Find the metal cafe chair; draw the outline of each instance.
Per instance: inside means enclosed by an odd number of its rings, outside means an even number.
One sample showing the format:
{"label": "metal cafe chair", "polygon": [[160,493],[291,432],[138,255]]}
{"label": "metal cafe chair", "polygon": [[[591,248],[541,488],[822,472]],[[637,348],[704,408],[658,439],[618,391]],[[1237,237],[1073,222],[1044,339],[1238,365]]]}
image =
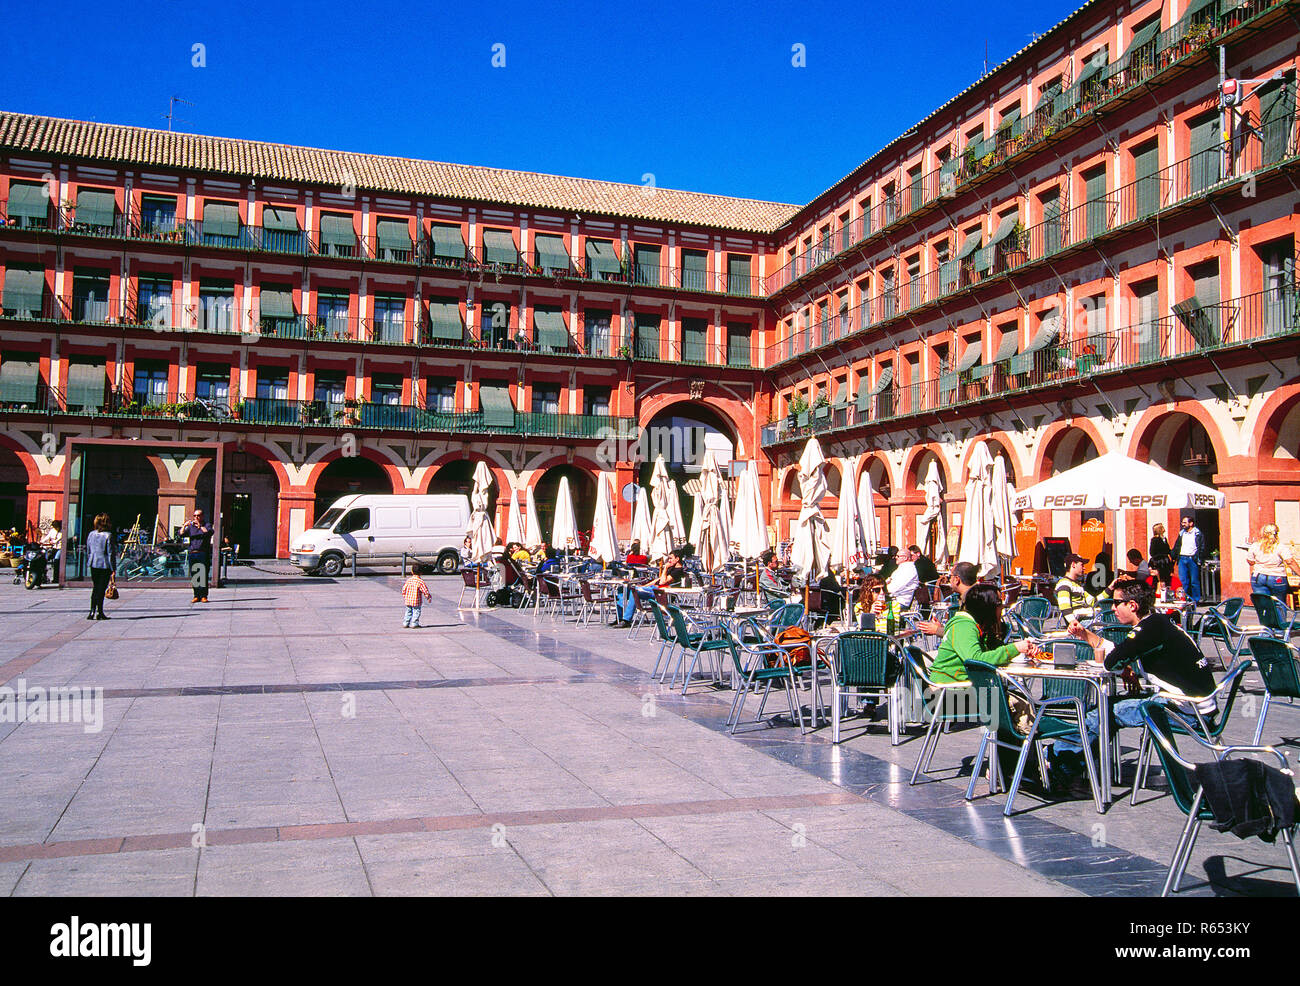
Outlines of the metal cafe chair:
{"label": "metal cafe chair", "polygon": [[826,646],[832,660],[832,744],[838,744],[841,740],[842,708],[849,694],[887,700],[888,722],[892,745],[898,745],[900,728],[896,681],[890,681],[890,640],[885,634],[868,631],[849,631],[836,635]]}
{"label": "metal cafe chair", "polygon": [[979,722],[968,698],[973,695],[971,681],[942,683],[934,681],[925,670],[926,655],[918,647],[910,646],[904,650],[906,673],[910,673],[915,681],[919,681],[930,698],[924,703],[929,722],[909,784],[915,785],[919,776],[928,772],[942,733],[947,731],[952,724]]}
{"label": "metal cafe chair", "polygon": [[[1097,769],[1086,734],[1083,702],[1075,696],[1033,701],[1034,717],[1028,730],[1022,732],[1011,710],[1006,682],[993,666],[979,661],[965,661],[965,667],[975,693],[977,713],[984,728],[966,795],[967,801],[972,799],[986,753],[989,759],[989,782],[990,794],[1000,786],[997,749],[1006,748],[1020,753],[1016,769],[1009,789],[1003,814],[1010,818],[1031,750],[1038,754],[1040,770],[1046,775],[1041,746],[1044,741],[1075,736],[1080,739],[1097,812],[1103,813]],[[1077,718],[1068,720],[1047,713],[1060,708],[1071,708]]]}
{"label": "metal cafe chair", "polygon": [[[1208,716],[1195,709],[1194,717],[1175,716],[1169,727],[1176,733],[1183,733],[1182,722],[1191,722],[1198,737],[1212,744],[1218,743],[1231,716],[1235,700],[1244,681],[1245,672],[1253,665],[1251,659],[1247,658],[1233,665],[1209,696],[1191,700],[1185,696],[1157,693],[1158,697],[1166,701],[1198,702],[1206,698],[1214,698],[1216,703],[1226,695],[1222,708],[1217,714],[1212,713]],[[1149,730],[1145,725],[1140,743],[1138,764],[1130,799],[1130,805],[1136,805],[1138,792],[1144,788],[1150,761],[1152,742]]]}
{"label": "metal cafe chair", "polygon": [[1300,634],[1300,626],[1296,626],[1300,619],[1300,611],[1291,611],[1270,594],[1260,593],[1251,593],[1252,605],[1266,634],[1288,642],[1291,637]]}
{"label": "metal cafe chair", "polygon": [[[1219,760],[1226,760],[1237,753],[1260,753],[1275,756],[1284,771],[1287,767],[1287,759],[1282,752],[1268,746],[1220,746],[1207,741],[1200,736],[1195,725],[1158,702],[1144,702],[1141,707],[1145,725],[1169,782],[1170,791],[1175,805],[1188,818],[1175,849],[1161,895],[1165,897],[1178,892],[1203,821],[1214,821],[1214,814],[1204,802],[1204,788],[1194,785],[1195,764],[1181,755],[1176,744],[1174,722],[1178,722],[1177,733],[1190,737],[1198,746],[1209,751]],[[1297,890],[1300,894],[1300,868],[1294,846],[1294,827],[1280,830]]]}
{"label": "metal cafe chair", "polygon": [[[723,626],[737,681],[736,693],[726,722],[733,736],[740,725],[754,725],[763,723],[763,711],[773,683],[778,683],[785,689],[791,718],[798,721],[802,733],[804,725],[793,668],[786,658],[788,653],[780,645],[765,641],[757,626],[747,626],[753,621],[745,620],[735,627]],[[740,718],[748,693],[757,691],[762,685],[762,697],[756,718],[742,723]]]}
{"label": "metal cafe chair", "polygon": [[1258,665],[1266,692],[1252,742],[1255,746],[1260,743],[1269,709],[1274,698],[1285,698],[1291,705],[1300,695],[1300,671],[1297,667],[1296,651],[1289,645],[1272,637],[1250,637],[1249,644],[1252,656]]}

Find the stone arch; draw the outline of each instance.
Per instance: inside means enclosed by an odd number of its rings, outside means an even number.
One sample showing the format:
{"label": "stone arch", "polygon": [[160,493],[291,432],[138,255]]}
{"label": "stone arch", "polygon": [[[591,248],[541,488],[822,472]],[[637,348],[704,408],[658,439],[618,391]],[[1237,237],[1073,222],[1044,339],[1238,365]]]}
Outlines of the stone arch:
{"label": "stone arch", "polygon": [[566,477],[570,479],[570,489],[578,531],[583,532],[589,531],[592,526],[599,471],[577,461],[569,463],[566,456],[559,456],[557,462],[537,468],[532,482],[539,521],[549,544],[553,530],[555,500],[560,479]]}
{"label": "stone arch", "polygon": [[878,497],[883,496],[887,502],[889,497],[892,496],[895,485],[894,477],[887,458],[882,455],[874,453],[866,453],[859,458],[855,481],[855,491],[863,473],[871,471],[873,492]]}
{"label": "stone arch", "polygon": [[1227,462],[1229,455],[1227,444],[1217,423],[1205,416],[1200,404],[1184,401],[1173,405],[1147,409],[1132,429],[1128,455],[1142,461],[1151,461],[1163,468],[1170,469],[1170,463],[1166,459],[1185,432],[1199,428],[1207,436],[1215,460],[1220,468]]}
{"label": "stone arch", "polygon": [[1006,461],[1008,469],[1008,479],[1014,486],[1021,481],[1021,473],[1019,459],[1015,452],[1015,446],[1006,432],[996,432],[987,435],[979,436],[969,442],[963,456],[959,473],[959,481],[964,479],[969,473],[969,465],[976,446],[982,443],[987,445],[990,455],[994,458],[1001,453]]}
{"label": "stone arch", "polygon": [[1300,462],[1300,384],[1291,384],[1277,389],[1262,406],[1256,419],[1257,423],[1251,430],[1252,437],[1248,454],[1263,459],[1289,459]]}
{"label": "stone arch", "polygon": [[702,397],[695,401],[688,395],[676,390],[645,393],[640,399],[637,414],[638,427],[645,428],[659,415],[679,404],[697,412],[701,409],[709,411],[722,422],[730,433],[736,459],[752,455],[753,412],[742,400],[728,394],[718,385],[706,383]]}
{"label": "stone arch", "polygon": [[903,477],[902,489],[895,492],[906,494],[917,490],[923,482],[931,460],[938,461],[943,486],[945,493],[951,492],[954,482],[949,465],[940,446],[931,444],[917,446],[910,452],[902,473]]}
{"label": "stone arch", "polygon": [[1097,457],[1109,450],[1103,437],[1091,421],[1084,419],[1074,419],[1071,423],[1059,422],[1047,428],[1039,445],[1039,450],[1033,473],[1035,482],[1041,482],[1051,477],[1055,471],[1063,471],[1090,459]]}

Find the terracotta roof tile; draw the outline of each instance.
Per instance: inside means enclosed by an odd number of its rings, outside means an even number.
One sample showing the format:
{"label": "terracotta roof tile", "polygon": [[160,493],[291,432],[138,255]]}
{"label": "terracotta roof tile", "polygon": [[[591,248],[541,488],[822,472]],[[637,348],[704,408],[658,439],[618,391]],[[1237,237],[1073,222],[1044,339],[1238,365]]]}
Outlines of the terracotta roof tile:
{"label": "terracotta roof tile", "polygon": [[750,233],[767,233],[784,224],[799,206],[661,188],[649,191],[645,186],[342,151],[329,150],[12,113],[0,111],[0,151],[58,157],[318,185],[352,185],[370,191],[447,200],[478,201],[518,207],[608,215],[632,219],[703,226]]}

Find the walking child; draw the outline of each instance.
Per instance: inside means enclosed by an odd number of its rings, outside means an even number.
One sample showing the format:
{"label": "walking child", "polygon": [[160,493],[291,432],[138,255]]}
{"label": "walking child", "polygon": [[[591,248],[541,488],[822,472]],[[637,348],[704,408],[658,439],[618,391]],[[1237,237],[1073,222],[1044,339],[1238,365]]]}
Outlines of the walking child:
{"label": "walking child", "polygon": [[405,606],[404,628],[420,628],[420,618],[422,599],[432,601],[431,593],[421,576],[425,573],[426,569],[422,564],[417,563],[413,566],[412,573],[404,583],[402,592]]}

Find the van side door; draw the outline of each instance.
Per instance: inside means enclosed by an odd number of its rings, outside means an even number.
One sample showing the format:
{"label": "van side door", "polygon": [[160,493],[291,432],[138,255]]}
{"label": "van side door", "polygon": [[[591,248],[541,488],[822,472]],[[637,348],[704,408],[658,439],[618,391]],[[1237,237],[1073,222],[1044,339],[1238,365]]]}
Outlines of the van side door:
{"label": "van side door", "polygon": [[371,529],[371,513],[369,507],[359,507],[348,510],[335,527],[335,531],[351,549],[365,559],[374,553],[374,539]]}

